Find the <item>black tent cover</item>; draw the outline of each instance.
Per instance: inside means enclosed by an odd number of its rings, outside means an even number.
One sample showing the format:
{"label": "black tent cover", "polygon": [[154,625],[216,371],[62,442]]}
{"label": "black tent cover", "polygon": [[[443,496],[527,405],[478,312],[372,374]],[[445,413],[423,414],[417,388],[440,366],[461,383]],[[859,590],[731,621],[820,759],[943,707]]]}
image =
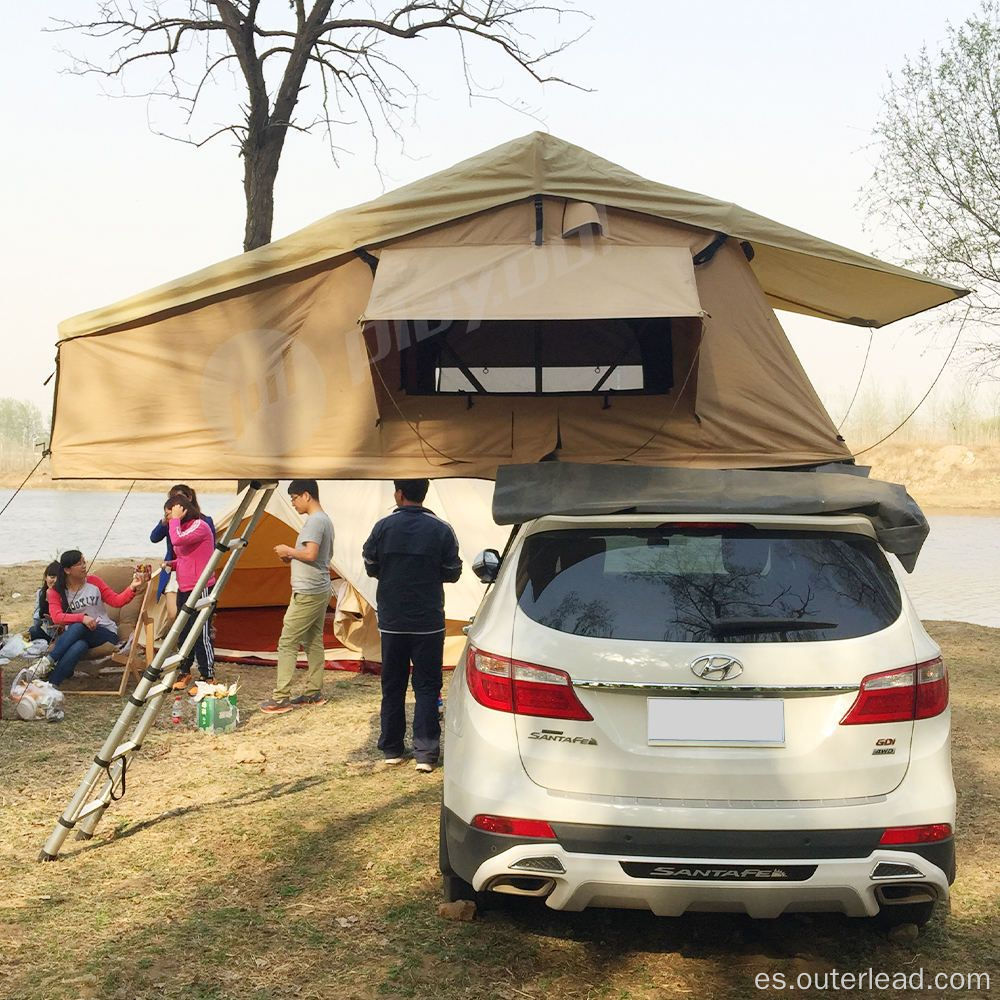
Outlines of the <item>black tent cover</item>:
{"label": "black tent cover", "polygon": [[827,465],[808,471],[711,470],[550,462],[499,467],[493,501],[493,517],[498,524],[519,524],[544,515],[595,515],[629,513],[698,514],[861,515],[870,519],[881,547],[897,556],[907,572],[912,572],[929,527],[924,514],[902,485],[867,479],[866,470],[848,465]]}

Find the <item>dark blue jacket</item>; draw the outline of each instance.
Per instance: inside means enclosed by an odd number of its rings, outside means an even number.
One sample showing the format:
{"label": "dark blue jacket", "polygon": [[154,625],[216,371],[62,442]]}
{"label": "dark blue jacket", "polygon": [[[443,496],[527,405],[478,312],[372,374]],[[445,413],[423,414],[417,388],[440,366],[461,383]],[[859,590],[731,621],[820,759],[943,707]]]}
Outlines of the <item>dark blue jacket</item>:
{"label": "dark blue jacket", "polygon": [[377,614],[380,631],[403,633],[428,633],[443,630],[445,626],[443,584],[458,581],[462,568],[457,538],[450,525],[422,506],[403,506],[377,522],[362,549],[366,572],[379,581],[377,591]]}

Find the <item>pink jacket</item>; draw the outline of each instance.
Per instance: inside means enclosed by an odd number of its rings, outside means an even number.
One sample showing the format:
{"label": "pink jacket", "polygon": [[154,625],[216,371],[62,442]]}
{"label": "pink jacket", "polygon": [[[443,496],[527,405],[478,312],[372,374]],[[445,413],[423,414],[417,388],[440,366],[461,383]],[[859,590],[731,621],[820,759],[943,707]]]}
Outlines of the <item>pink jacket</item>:
{"label": "pink jacket", "polygon": [[[178,590],[186,592],[192,591],[214,550],[215,539],[211,530],[204,520],[197,518],[184,524],[178,519],[171,519],[168,526],[169,536],[176,555],[176,569]],[[216,581],[213,575],[207,582],[209,586]]]}

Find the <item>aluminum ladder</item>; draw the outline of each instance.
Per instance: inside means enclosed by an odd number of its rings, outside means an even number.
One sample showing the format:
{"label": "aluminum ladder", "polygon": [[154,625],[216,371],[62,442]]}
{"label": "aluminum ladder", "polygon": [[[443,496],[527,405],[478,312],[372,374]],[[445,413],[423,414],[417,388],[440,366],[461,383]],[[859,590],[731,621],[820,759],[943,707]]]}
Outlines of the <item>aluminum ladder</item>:
{"label": "aluminum ladder", "polygon": [[[171,691],[180,666],[193,649],[205,623],[216,607],[218,599],[264,513],[278,482],[251,480],[222,539],[216,541],[215,549],[191,594],[202,594],[220,561],[231,553],[209,595],[179,608],[177,617],[159,649],[129,696],[121,714],[39,854],[39,861],[55,861],[69,833],[75,829],[79,840],[90,839],[107,808],[124,794],[126,772],[133,756],[138,752],[157,715],[165,695]],[[195,616],[195,621],[183,643],[177,648],[179,635],[190,616]],[[256,505],[243,534],[239,532],[247,510]]]}

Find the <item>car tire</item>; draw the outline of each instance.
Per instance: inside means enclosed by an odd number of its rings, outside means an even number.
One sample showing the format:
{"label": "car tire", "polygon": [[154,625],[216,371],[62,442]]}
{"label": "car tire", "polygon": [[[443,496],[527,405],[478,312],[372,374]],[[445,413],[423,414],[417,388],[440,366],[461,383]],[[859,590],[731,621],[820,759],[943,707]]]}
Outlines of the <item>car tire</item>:
{"label": "car tire", "polygon": [[445,902],[454,902],[469,900],[477,903],[477,910],[481,905],[481,894],[476,892],[468,882],[455,875],[442,874],[442,895]]}
{"label": "car tire", "polygon": [[439,826],[439,868],[442,878],[442,894],[444,902],[455,902],[465,900],[473,901],[480,913],[495,907],[497,903],[497,893],[476,891],[471,884],[457,875],[451,867],[448,853],[443,805],[442,803]]}
{"label": "car tire", "polygon": [[924,902],[887,906],[882,907],[876,919],[882,925],[889,928],[905,924],[914,924],[919,927],[925,926],[932,918],[936,905],[935,901],[926,901]]}

